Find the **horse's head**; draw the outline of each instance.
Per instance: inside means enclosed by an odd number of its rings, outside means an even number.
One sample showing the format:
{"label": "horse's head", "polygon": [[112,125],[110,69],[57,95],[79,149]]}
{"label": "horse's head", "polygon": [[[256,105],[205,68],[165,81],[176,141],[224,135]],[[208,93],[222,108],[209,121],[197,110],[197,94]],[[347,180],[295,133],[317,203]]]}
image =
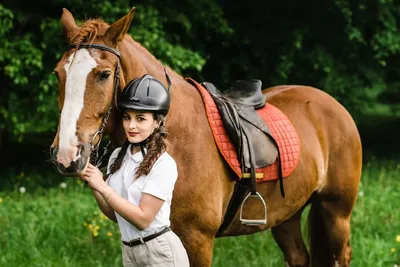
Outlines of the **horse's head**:
{"label": "horse's head", "polygon": [[58,104],[60,115],[57,133],[50,149],[52,161],[62,174],[79,175],[86,167],[93,149],[100,143],[103,130],[107,122],[111,109],[114,96],[119,88],[120,79],[118,75],[120,65],[119,54],[116,47],[128,30],[133,17],[134,8],[125,16],[110,26],[100,20],[88,20],[80,28],[76,24],[74,18],[68,10],[64,9],[61,20],[63,30],[70,46],[56,66],[54,71],[58,79],[59,89]]}

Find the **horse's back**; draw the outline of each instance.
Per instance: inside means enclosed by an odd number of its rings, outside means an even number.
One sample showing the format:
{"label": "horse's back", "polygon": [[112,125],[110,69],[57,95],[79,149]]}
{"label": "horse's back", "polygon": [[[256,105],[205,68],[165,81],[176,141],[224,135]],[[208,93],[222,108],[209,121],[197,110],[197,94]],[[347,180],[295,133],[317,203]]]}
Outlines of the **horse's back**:
{"label": "horse's back", "polygon": [[[319,128],[328,126],[330,135],[337,136],[350,135],[352,141],[358,141],[360,144],[360,137],[355,123],[349,112],[335,99],[327,93],[319,89],[310,86],[292,85],[287,85],[283,86],[276,86],[263,90],[263,92],[266,96],[267,102],[275,106],[284,112],[295,125],[296,125],[298,121],[310,120],[315,127]],[[331,140],[336,139],[332,136]]]}
{"label": "horse's back", "polygon": [[267,98],[268,102],[282,110],[288,117],[294,125],[299,134],[302,145],[302,157],[306,154],[321,155],[315,158],[319,171],[318,181],[315,191],[321,193],[328,191],[332,194],[332,188],[337,188],[333,191],[338,192],[341,190],[350,191],[352,196],[349,200],[353,205],[356,198],[360,176],[361,176],[362,154],[361,142],[358,130],[354,121],[350,114],[340,103],[327,93],[319,89],[310,86],[291,85],[277,86],[269,88],[263,91]]}

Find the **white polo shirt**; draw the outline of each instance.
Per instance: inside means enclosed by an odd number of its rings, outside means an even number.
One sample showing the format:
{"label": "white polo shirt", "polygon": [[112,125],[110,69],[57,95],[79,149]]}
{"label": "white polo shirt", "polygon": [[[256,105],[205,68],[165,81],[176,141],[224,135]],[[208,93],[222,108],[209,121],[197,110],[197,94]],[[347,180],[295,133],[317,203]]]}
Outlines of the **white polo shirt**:
{"label": "white polo shirt", "polygon": [[[135,180],[135,170],[140,164],[143,159],[143,155],[140,151],[132,155],[131,150],[131,145],[129,145],[120,169],[116,172],[108,177],[107,182],[117,193],[134,205],[139,206],[140,201],[143,193],[147,193],[165,201],[158,213],[149,227],[141,231],[117,213],[115,213],[121,233],[121,240],[128,241],[149,235],[158,232],[166,226],[170,226],[170,209],[174,186],[178,176],[176,162],[166,151],[161,155],[154,164],[148,175],[143,175]],[[121,148],[116,148],[109,159],[107,173],[110,173],[110,167],[116,158]]]}

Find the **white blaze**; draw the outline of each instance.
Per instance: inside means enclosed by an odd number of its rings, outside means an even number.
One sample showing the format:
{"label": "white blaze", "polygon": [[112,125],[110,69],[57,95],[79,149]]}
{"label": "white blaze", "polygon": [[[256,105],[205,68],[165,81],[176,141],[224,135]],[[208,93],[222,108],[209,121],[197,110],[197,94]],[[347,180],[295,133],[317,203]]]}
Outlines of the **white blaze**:
{"label": "white blaze", "polygon": [[[61,113],[59,139],[59,151],[61,155],[58,156],[64,157],[72,154],[67,152],[71,147],[76,147],[78,144],[78,140],[76,134],[76,129],[77,121],[83,108],[87,76],[97,65],[96,61],[92,58],[87,49],[81,49],[70,56],[68,61],[64,67],[66,74],[65,94],[64,105]],[[70,160],[75,160],[71,158]]]}

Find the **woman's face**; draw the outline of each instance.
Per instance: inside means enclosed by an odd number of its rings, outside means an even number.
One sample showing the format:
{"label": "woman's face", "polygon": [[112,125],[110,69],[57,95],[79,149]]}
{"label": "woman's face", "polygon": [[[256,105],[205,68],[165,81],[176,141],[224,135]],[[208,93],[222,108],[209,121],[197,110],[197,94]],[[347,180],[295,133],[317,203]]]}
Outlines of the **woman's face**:
{"label": "woman's face", "polygon": [[144,140],[150,136],[153,132],[157,125],[157,121],[153,118],[153,113],[149,112],[145,112],[132,110],[126,110],[123,115],[123,125],[127,138],[130,143],[138,143]]}

